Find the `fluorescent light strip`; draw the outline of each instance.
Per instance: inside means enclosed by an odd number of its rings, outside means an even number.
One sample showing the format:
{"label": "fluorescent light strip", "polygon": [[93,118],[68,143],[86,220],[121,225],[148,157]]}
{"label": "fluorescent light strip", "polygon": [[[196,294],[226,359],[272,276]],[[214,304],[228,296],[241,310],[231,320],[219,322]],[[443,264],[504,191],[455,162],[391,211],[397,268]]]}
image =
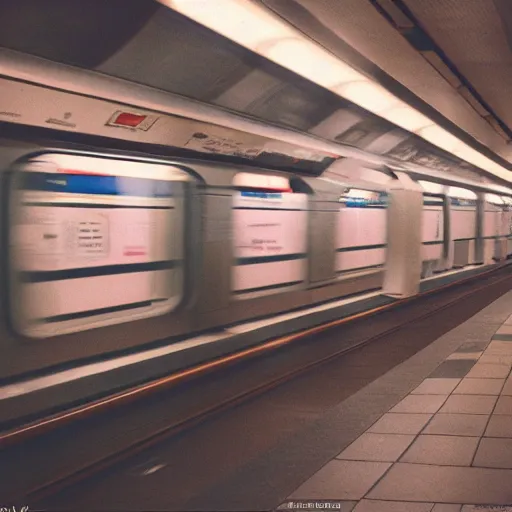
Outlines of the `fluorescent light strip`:
{"label": "fluorescent light strip", "polygon": [[158,0],[163,4],[203,25],[246,48],[307,79],[408,131],[416,134],[429,142],[469,163],[505,180],[512,181],[510,171],[478,152],[388,91],[379,84],[338,59],[322,47],[309,39],[303,34],[265,8],[249,0]]}

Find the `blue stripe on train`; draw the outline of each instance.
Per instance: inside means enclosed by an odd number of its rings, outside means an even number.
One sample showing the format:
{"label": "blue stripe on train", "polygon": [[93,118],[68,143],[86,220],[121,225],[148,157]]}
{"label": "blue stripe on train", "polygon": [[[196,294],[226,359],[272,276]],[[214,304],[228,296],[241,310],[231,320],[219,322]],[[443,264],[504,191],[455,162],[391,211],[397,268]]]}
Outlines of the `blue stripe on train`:
{"label": "blue stripe on train", "polygon": [[26,190],[36,190],[40,191],[79,194],[148,197],[170,197],[172,193],[172,182],[161,180],[113,176],[79,175],[32,172],[23,172],[21,187]]}
{"label": "blue stripe on train", "polygon": [[387,202],[380,200],[374,200],[370,201],[366,199],[362,198],[348,198],[344,203],[345,207],[350,208],[368,208],[387,207]]}
{"label": "blue stripe on train", "polygon": [[282,199],[283,195],[282,193],[278,192],[279,193],[272,192],[248,191],[242,191],[241,194],[242,197],[258,198],[273,199]]}
{"label": "blue stripe on train", "polygon": [[386,192],[381,192],[375,197],[370,199],[362,197],[353,197],[341,196],[344,200],[345,207],[352,208],[366,208],[387,207],[388,203],[388,196]]}

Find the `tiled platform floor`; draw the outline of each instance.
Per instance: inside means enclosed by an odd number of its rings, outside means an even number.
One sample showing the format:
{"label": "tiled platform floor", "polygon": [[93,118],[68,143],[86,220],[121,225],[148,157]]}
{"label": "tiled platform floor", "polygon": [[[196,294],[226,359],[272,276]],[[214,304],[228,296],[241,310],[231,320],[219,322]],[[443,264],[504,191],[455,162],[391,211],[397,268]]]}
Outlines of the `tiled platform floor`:
{"label": "tiled platform floor", "polygon": [[431,512],[512,511],[512,314],[490,341],[472,341],[464,343],[432,372],[421,384],[380,418],[365,432],[289,496],[289,500],[323,501],[336,500],[338,510],[357,512]]}

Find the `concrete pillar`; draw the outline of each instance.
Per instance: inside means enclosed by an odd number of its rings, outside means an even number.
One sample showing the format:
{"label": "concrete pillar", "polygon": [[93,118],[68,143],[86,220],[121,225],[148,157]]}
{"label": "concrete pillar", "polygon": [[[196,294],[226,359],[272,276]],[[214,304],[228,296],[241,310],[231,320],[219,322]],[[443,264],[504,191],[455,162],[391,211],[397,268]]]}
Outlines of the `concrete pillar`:
{"label": "concrete pillar", "polygon": [[383,290],[383,294],[397,298],[403,298],[412,296],[418,293],[422,266],[421,250],[422,246],[421,234],[423,201],[423,189],[405,173],[396,172],[398,179],[389,184],[388,192],[389,196],[388,219],[387,252]]}

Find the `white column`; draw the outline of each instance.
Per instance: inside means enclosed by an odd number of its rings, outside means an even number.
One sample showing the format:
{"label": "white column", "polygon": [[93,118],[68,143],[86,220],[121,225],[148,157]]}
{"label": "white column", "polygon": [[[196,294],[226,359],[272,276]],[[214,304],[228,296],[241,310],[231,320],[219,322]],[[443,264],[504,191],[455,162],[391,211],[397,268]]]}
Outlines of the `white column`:
{"label": "white column", "polygon": [[405,174],[396,172],[398,179],[390,183],[388,190],[389,197],[388,218],[387,252],[383,293],[396,298],[404,298],[418,294],[421,275],[422,259],[421,253],[422,245],[421,233],[422,229],[423,193],[421,186]]}

